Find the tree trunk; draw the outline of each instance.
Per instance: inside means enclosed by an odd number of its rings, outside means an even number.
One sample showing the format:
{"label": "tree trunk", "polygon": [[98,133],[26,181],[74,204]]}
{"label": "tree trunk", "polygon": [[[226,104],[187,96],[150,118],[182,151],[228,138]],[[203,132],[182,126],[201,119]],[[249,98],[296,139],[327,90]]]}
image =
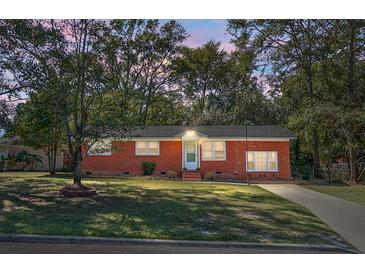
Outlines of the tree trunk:
{"label": "tree trunk", "polygon": [[[319,144],[319,139],[318,132],[316,128],[312,129],[312,148],[313,168],[314,177],[321,177],[320,169],[320,165]],[[314,90],[313,86],[312,67],[312,63],[310,60],[310,64],[309,66],[306,70],[307,76],[307,83],[308,93],[310,101],[310,106],[313,106],[313,100]]]}
{"label": "tree trunk", "polygon": [[314,174],[312,174],[316,177],[321,177],[320,166],[319,147],[319,138],[318,133],[316,129],[313,129],[312,134],[312,144],[313,162],[313,166]]}
{"label": "tree trunk", "polygon": [[74,152],[73,171],[73,181],[74,185],[79,186],[81,186],[81,177],[82,179],[81,166],[82,154],[81,147],[77,148],[76,148]]}
{"label": "tree trunk", "polygon": [[53,148],[52,155],[52,169],[50,171],[51,174],[56,174],[56,169],[57,153],[57,144],[54,144],[52,150]]}
{"label": "tree trunk", "polygon": [[348,156],[350,171],[350,182],[353,183],[357,183],[358,175],[358,171],[356,161],[356,154],[354,150],[350,148],[348,151]]}
{"label": "tree trunk", "polygon": [[48,150],[47,156],[48,158],[49,169],[49,173],[53,175],[54,174],[55,174],[54,156],[54,150],[53,145],[51,145]]}
{"label": "tree trunk", "polygon": [[54,162],[53,158],[54,160],[54,154],[53,150],[50,154],[50,158],[49,162],[50,162],[49,166],[49,170],[50,174],[53,174],[51,175],[55,174],[55,169]]}
{"label": "tree trunk", "polygon": [[48,165],[50,174],[52,174],[52,160],[51,149],[49,145],[47,149],[47,153]]}
{"label": "tree trunk", "polygon": [[142,125],[145,126],[146,126],[148,114],[149,108],[149,104],[147,104],[145,109],[143,113],[142,120]]}

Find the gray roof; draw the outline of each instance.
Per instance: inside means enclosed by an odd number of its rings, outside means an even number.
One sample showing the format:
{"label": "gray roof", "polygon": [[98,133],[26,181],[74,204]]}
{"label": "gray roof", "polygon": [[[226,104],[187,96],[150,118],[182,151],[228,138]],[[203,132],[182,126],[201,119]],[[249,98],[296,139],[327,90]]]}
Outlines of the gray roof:
{"label": "gray roof", "polygon": [[[212,126],[148,126],[137,129],[132,132],[131,137],[175,137],[181,133],[189,130],[193,130],[197,132],[205,135],[209,138],[228,137],[228,138],[237,137],[246,137],[245,126],[223,125],[216,125]],[[295,138],[294,134],[288,130],[280,126],[276,125],[266,125],[264,126],[255,125],[247,127],[247,132],[248,137],[277,138]]]}

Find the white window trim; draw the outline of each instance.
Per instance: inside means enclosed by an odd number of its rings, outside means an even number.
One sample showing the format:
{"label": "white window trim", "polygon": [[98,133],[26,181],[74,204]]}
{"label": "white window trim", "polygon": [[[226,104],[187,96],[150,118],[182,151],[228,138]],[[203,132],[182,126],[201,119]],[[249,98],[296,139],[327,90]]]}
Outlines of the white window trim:
{"label": "white window trim", "polygon": [[[226,141],[205,141],[203,142],[202,143],[202,155],[201,160],[204,161],[226,161]],[[209,142],[213,143],[218,142],[223,142],[224,144],[224,158],[222,159],[208,159],[204,157],[204,144]],[[214,158],[215,156],[215,150],[214,152]]]}
{"label": "white window trim", "polygon": [[[279,166],[279,164],[278,151],[261,151],[257,150],[255,151],[246,151],[246,170],[249,172],[278,172]],[[274,170],[259,170],[253,169],[255,170],[250,170],[248,167],[248,153],[250,152],[266,152],[266,153],[271,152],[275,152],[276,154],[276,169]],[[254,153],[254,166],[256,169],[256,154]]]}
{"label": "white window trim", "polygon": [[[146,140],[142,141],[135,141],[135,155],[138,156],[159,156],[160,154],[160,142],[155,140],[151,141],[153,140]],[[138,142],[143,142],[147,144],[146,147],[147,147],[147,151],[149,151],[149,143],[152,142],[157,142],[158,144],[157,149],[158,147],[158,151],[157,154],[143,153],[138,153],[137,148],[137,143],[140,143]]]}
{"label": "white window trim", "polygon": [[[112,141],[107,139],[103,139],[103,140],[98,141],[94,143],[91,147],[88,148],[87,152],[87,156],[111,156],[112,154]],[[110,143],[110,151],[106,151],[102,153],[94,153],[90,152],[92,146],[96,145],[96,144],[100,142],[106,142]]]}

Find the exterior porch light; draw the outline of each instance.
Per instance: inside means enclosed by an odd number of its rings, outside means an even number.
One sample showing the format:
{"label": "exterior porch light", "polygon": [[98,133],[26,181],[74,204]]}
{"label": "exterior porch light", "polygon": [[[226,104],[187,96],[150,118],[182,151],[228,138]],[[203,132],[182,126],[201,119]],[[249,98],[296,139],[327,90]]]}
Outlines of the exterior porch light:
{"label": "exterior porch light", "polygon": [[186,135],[192,137],[190,136],[195,136],[196,135],[194,130],[188,130],[186,134]]}

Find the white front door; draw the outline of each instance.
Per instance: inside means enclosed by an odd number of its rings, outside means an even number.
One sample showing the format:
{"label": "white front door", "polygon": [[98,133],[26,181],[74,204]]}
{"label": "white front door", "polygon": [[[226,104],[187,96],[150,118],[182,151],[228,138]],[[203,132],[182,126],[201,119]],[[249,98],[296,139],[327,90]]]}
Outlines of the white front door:
{"label": "white front door", "polygon": [[198,167],[198,142],[196,141],[186,141],[184,142],[185,146],[184,148],[185,154],[185,168],[188,170],[196,170]]}

